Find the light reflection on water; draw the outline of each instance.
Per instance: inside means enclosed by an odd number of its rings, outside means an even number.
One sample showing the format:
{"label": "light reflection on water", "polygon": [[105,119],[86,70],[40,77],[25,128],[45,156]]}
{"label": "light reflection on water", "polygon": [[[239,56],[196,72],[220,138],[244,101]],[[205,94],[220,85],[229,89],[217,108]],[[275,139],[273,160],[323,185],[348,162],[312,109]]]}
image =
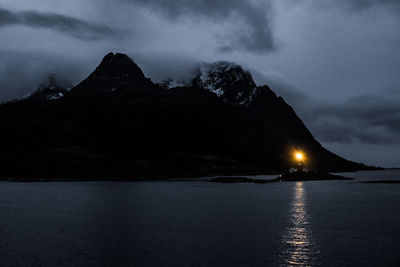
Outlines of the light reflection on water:
{"label": "light reflection on water", "polygon": [[282,265],[303,265],[301,266],[319,265],[318,254],[319,254],[312,239],[311,231],[309,227],[309,223],[305,198],[305,190],[302,182],[296,182],[295,191],[289,212],[290,220],[287,233],[283,238]]}

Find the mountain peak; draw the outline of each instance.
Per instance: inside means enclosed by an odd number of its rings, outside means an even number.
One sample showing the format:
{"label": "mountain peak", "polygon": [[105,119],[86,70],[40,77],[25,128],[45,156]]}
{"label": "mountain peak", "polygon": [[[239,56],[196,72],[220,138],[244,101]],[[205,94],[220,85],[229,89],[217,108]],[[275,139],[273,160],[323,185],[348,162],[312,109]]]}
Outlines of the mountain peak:
{"label": "mountain peak", "polygon": [[142,71],[134,61],[129,57],[125,54],[119,53],[114,53],[110,52],[103,58],[100,64],[90,76],[93,78],[96,77],[105,77],[103,76],[114,78],[121,78],[125,77],[138,78],[145,78],[145,77]]}
{"label": "mountain peak", "polygon": [[42,81],[38,88],[31,96],[31,98],[35,99],[54,100],[58,99],[64,96],[67,91],[68,93],[68,91],[67,87],[71,87],[73,85],[69,86],[65,86],[66,84],[67,83],[60,84],[60,83],[57,78],[55,73],[51,73],[47,78]]}
{"label": "mountain peak", "polygon": [[213,92],[225,102],[237,105],[248,105],[251,101],[252,96],[255,94],[257,87],[249,71],[244,70],[241,66],[234,63],[224,61],[220,61],[209,64],[203,64],[197,69],[197,74],[193,80],[194,85]]}
{"label": "mountain peak", "polygon": [[151,80],[146,78],[140,68],[130,57],[125,54],[119,53],[109,53],[104,56],[100,63],[92,73],[83,81],[71,90],[71,94],[82,94],[115,93],[123,91],[129,91],[143,89],[145,85],[150,87],[154,85]]}

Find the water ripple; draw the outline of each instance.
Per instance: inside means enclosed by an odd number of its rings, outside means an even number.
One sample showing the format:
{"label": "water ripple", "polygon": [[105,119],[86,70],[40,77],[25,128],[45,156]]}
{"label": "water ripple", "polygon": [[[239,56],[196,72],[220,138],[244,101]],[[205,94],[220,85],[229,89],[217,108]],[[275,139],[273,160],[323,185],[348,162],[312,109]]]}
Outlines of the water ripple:
{"label": "water ripple", "polygon": [[283,247],[281,257],[282,266],[287,266],[298,265],[302,266],[319,265],[318,255],[319,253],[312,239],[311,231],[309,226],[309,222],[305,198],[305,191],[302,182],[296,182],[295,191],[293,199],[291,203],[290,212],[290,220],[287,233],[282,239]]}

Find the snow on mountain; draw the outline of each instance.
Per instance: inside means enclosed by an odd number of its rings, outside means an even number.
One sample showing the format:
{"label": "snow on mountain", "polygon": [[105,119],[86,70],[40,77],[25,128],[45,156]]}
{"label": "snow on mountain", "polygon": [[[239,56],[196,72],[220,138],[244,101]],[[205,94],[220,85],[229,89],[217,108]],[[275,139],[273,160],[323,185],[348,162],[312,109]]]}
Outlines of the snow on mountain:
{"label": "snow on mountain", "polygon": [[238,65],[230,62],[222,61],[212,63],[210,64],[204,63],[198,66],[194,72],[193,78],[189,81],[179,81],[177,82],[171,79],[168,79],[159,84],[162,88],[170,89],[175,87],[192,86],[203,88],[215,94],[225,102],[230,104],[248,106],[252,100],[253,96],[257,93],[257,87],[250,73]]}
{"label": "snow on mountain", "polygon": [[62,98],[69,89],[68,89],[63,86],[59,85],[55,74],[50,74],[40,85],[36,91],[29,97],[37,99],[53,100],[56,100]]}
{"label": "snow on mountain", "polygon": [[199,87],[206,89],[220,97],[223,101],[231,104],[248,106],[257,90],[257,86],[253,80],[251,74],[240,66],[229,62],[222,61],[209,64],[202,64],[198,69],[196,77],[193,80],[193,84]]}
{"label": "snow on mountain", "polygon": [[163,88],[168,89],[170,89],[178,87],[185,87],[193,85],[190,83],[192,82],[182,80],[176,81],[170,78],[164,80],[157,84]]}

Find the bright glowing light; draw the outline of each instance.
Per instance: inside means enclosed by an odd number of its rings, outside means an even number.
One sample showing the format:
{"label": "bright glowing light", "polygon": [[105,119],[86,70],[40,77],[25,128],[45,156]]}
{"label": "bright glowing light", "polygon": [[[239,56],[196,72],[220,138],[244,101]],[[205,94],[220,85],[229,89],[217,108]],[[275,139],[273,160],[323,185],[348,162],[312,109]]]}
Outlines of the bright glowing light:
{"label": "bright glowing light", "polygon": [[297,154],[296,152],[296,158],[299,160],[301,160],[303,157],[302,153],[298,152]]}

